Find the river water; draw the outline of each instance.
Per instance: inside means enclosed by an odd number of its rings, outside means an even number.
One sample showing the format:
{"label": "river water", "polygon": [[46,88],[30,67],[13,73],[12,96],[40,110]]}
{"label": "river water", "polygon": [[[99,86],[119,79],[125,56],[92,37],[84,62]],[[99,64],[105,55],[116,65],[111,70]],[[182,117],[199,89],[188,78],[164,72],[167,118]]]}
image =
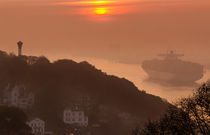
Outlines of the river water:
{"label": "river water", "polygon": [[186,97],[192,94],[195,89],[201,84],[208,80],[209,77],[210,79],[210,70],[206,70],[206,72],[203,78],[196,83],[198,83],[197,87],[196,85],[190,86],[175,86],[161,85],[159,84],[146,81],[145,81],[148,76],[147,75],[143,70],[140,64],[127,64],[116,62],[111,61],[102,59],[86,58],[74,58],[74,60],[76,60],[78,62],[85,60],[96,67],[96,68],[100,69],[104,72],[111,75],[115,75],[121,78],[125,78],[133,82],[140,90],[144,90],[148,93],[158,96],[169,101],[170,102],[175,102],[179,99],[183,97]]}

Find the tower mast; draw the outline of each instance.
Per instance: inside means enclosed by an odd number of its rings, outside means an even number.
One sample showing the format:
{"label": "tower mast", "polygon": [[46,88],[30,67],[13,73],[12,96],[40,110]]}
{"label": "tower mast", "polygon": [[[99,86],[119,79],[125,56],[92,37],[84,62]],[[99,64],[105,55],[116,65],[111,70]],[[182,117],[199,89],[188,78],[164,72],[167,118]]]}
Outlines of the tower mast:
{"label": "tower mast", "polygon": [[18,56],[22,56],[22,49],[23,43],[24,42],[20,41],[16,44],[18,45]]}

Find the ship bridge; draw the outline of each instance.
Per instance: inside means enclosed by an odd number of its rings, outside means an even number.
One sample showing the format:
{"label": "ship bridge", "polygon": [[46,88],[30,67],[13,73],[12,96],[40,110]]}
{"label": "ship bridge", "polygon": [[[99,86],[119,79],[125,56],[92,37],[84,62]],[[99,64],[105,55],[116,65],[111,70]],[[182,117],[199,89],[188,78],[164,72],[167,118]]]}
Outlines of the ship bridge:
{"label": "ship bridge", "polygon": [[164,59],[169,60],[175,60],[179,58],[179,57],[183,57],[185,55],[183,54],[178,54],[173,51],[168,52],[170,53],[164,54],[160,54],[157,56],[164,57]]}

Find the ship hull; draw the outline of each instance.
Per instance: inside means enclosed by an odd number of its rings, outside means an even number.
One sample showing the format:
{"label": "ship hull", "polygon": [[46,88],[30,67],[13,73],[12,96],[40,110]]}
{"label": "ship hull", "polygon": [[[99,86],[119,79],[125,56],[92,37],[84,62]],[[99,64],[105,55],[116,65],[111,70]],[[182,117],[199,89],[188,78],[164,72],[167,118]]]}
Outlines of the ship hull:
{"label": "ship hull", "polygon": [[147,70],[146,72],[148,75],[148,79],[154,80],[167,81],[174,81],[178,82],[176,81],[183,82],[195,82],[200,79],[201,79],[201,77],[194,75],[196,76],[188,75],[180,74],[176,74],[165,72],[159,72],[152,70]]}
{"label": "ship hull", "polygon": [[195,63],[182,61],[180,60],[173,61],[155,60],[151,60],[149,61],[144,61],[142,65],[143,70],[148,74],[148,79],[153,81],[160,82],[170,83],[183,84],[188,84],[193,83],[199,80],[203,77],[204,69],[203,71],[203,66],[200,65]]}

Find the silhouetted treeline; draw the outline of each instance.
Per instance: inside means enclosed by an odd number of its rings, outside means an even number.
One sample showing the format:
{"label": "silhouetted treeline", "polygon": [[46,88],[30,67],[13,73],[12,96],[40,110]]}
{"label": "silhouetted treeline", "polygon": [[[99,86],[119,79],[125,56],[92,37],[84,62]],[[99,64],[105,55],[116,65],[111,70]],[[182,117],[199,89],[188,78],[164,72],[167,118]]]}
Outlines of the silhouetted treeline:
{"label": "silhouetted treeline", "polygon": [[148,121],[144,129],[140,130],[137,130],[139,129],[133,131],[133,135],[198,135],[200,134],[205,135],[209,135],[210,133],[210,110],[209,106],[210,102],[210,84],[206,83],[199,87],[191,97],[181,99],[176,105],[177,106],[170,106],[167,112],[166,113],[160,120],[156,121]]}
{"label": "silhouetted treeline", "polygon": [[[104,126],[104,134],[117,134],[126,133],[132,126],[145,122],[148,118],[153,119],[157,119],[166,110],[168,103],[163,101],[161,98],[151,95],[139,90],[133,83],[123,78],[119,78],[115,76],[109,75],[97,69],[93,66],[86,62],[77,63],[71,60],[64,59],[51,62],[45,57],[23,56],[18,57],[12,54],[8,54],[4,52],[0,52],[0,90],[4,89],[8,83],[13,84],[24,84],[27,88],[29,90],[35,93],[35,104],[32,111],[27,112],[31,115],[38,116],[47,121],[49,121],[53,129],[57,129],[59,133],[63,128],[62,116],[64,108],[75,104],[79,104],[84,107],[89,117],[91,125],[92,124],[98,123]],[[89,101],[82,102],[82,97],[88,97]]]}

